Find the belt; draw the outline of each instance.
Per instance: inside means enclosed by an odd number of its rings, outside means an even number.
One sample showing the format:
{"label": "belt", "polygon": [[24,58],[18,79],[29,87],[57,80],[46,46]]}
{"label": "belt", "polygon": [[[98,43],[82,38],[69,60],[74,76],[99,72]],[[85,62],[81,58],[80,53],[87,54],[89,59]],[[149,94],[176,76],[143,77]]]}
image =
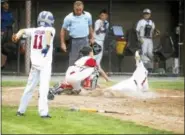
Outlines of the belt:
{"label": "belt", "polygon": [[69,37],[72,39],[81,39],[89,37],[87,36],[83,37],[75,37],[77,38]]}
{"label": "belt", "polygon": [[143,38],[152,39],[152,37],[140,37]]}

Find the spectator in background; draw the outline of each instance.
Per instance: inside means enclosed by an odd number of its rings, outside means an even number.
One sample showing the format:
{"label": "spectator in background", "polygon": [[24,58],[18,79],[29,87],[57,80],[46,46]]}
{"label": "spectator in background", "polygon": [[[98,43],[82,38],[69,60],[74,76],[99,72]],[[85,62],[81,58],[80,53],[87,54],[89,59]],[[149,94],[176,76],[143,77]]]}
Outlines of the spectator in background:
{"label": "spectator in background", "polygon": [[156,37],[158,35],[161,33],[155,28],[155,23],[150,19],[151,17],[151,10],[149,9],[144,9],[143,12],[143,17],[142,19],[138,21],[136,28],[137,36],[138,40],[140,43],[142,51],[142,57],[141,57],[145,66],[148,70],[150,72],[152,72],[153,68],[153,37],[154,33]]}
{"label": "spectator in background", "polygon": [[5,43],[11,42],[11,38],[13,34],[13,29],[14,19],[11,11],[9,11],[9,4],[7,0],[1,0],[1,46],[2,52],[1,56],[2,58],[1,69],[3,69],[5,65],[8,53],[6,50],[7,49],[4,49],[6,44]]}
{"label": "spectator in background", "polygon": [[92,45],[94,42],[92,24],[92,17],[90,13],[85,11],[84,10],[84,3],[83,5],[82,1],[76,1],[73,6],[73,12],[68,14],[64,19],[60,34],[61,40],[61,47],[64,52],[67,52],[66,44],[65,41],[66,33],[69,32],[70,40],[70,45],[69,62],[69,66],[73,65],[76,60],[77,60],[79,53],[80,49],[84,47],[89,45],[89,40]]}
{"label": "spectator in background", "polygon": [[106,10],[104,9],[100,11],[99,15],[99,19],[96,20],[94,27],[94,35],[95,43],[96,43],[101,46],[101,52],[99,53],[100,54],[94,55],[94,57],[96,60],[98,67],[99,65],[99,70],[101,70],[101,72],[106,81],[110,81],[110,80],[104,71],[101,67],[101,61],[103,56],[104,42],[105,36],[108,30],[109,26],[109,22],[107,21],[108,17],[108,14]]}

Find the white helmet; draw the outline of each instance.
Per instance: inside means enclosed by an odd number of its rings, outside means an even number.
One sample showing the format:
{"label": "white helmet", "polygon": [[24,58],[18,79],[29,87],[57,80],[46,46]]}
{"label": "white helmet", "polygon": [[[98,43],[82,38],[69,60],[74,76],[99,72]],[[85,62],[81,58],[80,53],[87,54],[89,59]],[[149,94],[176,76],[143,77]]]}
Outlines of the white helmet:
{"label": "white helmet", "polygon": [[37,21],[38,26],[50,27],[53,26],[54,22],[54,18],[52,13],[48,11],[43,11],[41,12],[40,12],[38,16]]}
{"label": "white helmet", "polygon": [[151,14],[151,10],[149,9],[145,9],[144,8],[143,13],[147,13]]}

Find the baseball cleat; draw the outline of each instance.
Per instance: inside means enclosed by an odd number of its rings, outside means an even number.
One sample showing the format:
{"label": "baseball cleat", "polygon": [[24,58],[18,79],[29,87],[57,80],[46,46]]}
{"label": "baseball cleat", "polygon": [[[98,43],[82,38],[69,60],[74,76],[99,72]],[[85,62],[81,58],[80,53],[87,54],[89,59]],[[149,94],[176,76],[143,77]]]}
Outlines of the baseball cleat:
{"label": "baseball cleat", "polygon": [[41,116],[41,118],[52,118],[49,114],[45,116]]}
{"label": "baseball cleat", "polygon": [[24,116],[24,113],[17,112],[16,115],[17,116]]}

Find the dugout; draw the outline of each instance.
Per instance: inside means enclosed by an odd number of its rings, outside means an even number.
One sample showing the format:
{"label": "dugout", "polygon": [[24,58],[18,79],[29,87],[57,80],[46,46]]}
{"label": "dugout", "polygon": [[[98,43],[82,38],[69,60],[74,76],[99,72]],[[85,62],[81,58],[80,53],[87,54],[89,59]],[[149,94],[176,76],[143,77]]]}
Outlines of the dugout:
{"label": "dugout", "polygon": [[[173,0],[175,1],[167,0],[113,0],[84,0],[85,10],[89,11],[92,15],[94,21],[97,19],[99,11],[103,8],[108,9],[110,14],[109,20],[112,25],[119,25],[123,26],[123,31],[126,33],[132,31],[136,23],[140,18],[142,14],[142,10],[146,7],[152,9],[152,18],[155,22],[157,28],[161,31],[161,35],[165,36],[167,32],[173,36],[175,44],[175,55],[178,56],[178,50],[182,50],[181,48],[179,49],[179,44],[181,44],[184,36],[183,30],[184,24],[184,18],[182,17],[184,12],[183,0],[181,6],[179,6],[179,0]],[[60,51],[60,29],[64,18],[68,13],[72,11],[72,5],[75,0],[50,0],[46,1],[42,0],[31,0],[31,18],[30,27],[35,27],[37,15],[40,11],[45,10],[49,10],[53,13],[55,17],[55,21],[56,35],[54,43],[55,48],[53,64],[53,73],[60,73],[65,72],[68,66],[68,54],[65,54]],[[12,10],[16,20],[14,32],[15,32],[20,28],[26,27],[26,1],[20,0],[9,0],[10,5],[10,9]],[[107,46],[102,61],[102,67],[108,72],[118,72],[118,60],[114,50],[110,51]],[[14,59],[9,62],[6,67],[3,71],[5,73],[11,72],[20,73],[25,73],[25,54],[20,54]],[[124,58],[122,62],[121,69],[122,72],[133,72],[135,68],[135,63],[132,53],[128,53]],[[170,67],[173,63],[173,58],[174,56],[170,56],[161,66],[166,68]],[[180,25],[181,32],[180,36],[175,34],[175,28]],[[154,45],[157,49],[158,44],[159,46],[160,39],[154,39]],[[132,38],[135,35],[131,34],[130,36],[132,41],[135,41]],[[128,52],[132,50],[128,48]],[[183,61],[181,58],[181,64]],[[18,60],[20,57],[20,61]]]}

